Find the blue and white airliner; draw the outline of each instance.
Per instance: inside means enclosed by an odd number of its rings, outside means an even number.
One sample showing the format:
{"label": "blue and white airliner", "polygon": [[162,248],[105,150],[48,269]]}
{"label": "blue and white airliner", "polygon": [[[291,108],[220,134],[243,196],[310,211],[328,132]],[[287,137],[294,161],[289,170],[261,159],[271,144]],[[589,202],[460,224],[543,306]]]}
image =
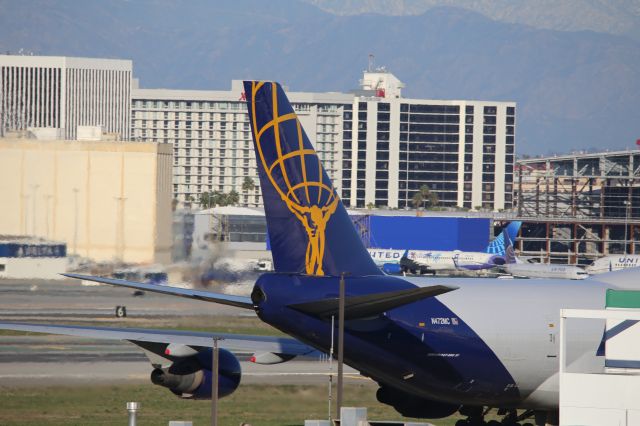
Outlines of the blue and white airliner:
{"label": "blue and white airliner", "polygon": [[[478,270],[491,269],[506,263],[505,255],[506,251],[505,239],[502,232],[486,247],[485,252],[472,252],[456,250],[452,251],[391,249],[368,248],[367,250],[373,260],[384,272],[391,273],[410,272],[423,274],[427,273],[448,272],[463,270]],[[513,221],[505,229],[512,241],[517,236],[521,223],[520,221]]]}
{"label": "blue and white airliner", "polygon": [[512,242],[517,235],[521,225],[521,221],[513,221],[492,241],[484,252],[444,251],[416,250],[407,250],[400,262],[402,269],[410,272],[423,274],[428,273],[448,272],[464,270],[469,271],[478,271],[492,269],[499,267],[507,263],[505,239],[503,233],[506,232]]}

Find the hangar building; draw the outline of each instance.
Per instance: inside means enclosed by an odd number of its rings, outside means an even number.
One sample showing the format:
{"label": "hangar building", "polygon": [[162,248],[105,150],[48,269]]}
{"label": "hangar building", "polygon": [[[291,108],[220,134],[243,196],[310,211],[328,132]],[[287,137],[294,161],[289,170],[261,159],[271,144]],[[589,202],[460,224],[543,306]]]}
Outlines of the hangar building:
{"label": "hangar building", "polygon": [[0,196],[4,208],[0,209],[0,234],[36,236],[66,242],[71,254],[99,261],[121,261],[129,263],[164,263],[171,259],[171,166],[172,160],[171,147],[159,144],[112,141],[81,141],[41,140],[22,138],[0,138]]}

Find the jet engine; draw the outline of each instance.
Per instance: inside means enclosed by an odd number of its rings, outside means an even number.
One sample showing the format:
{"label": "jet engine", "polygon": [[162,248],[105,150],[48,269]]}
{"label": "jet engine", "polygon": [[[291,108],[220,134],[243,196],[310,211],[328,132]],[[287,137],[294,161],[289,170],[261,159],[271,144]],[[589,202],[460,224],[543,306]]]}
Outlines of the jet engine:
{"label": "jet engine", "polygon": [[[170,367],[154,369],[151,374],[151,380],[154,384],[168,388],[175,394],[183,398],[196,399],[210,399],[212,395],[212,349],[203,349],[196,354],[188,357],[178,357]],[[230,395],[236,390],[240,383],[241,377],[241,367],[236,357],[231,352],[219,348],[218,389],[218,394],[220,398]]]}
{"label": "jet engine", "polygon": [[391,406],[402,415],[406,417],[423,418],[431,419],[447,417],[457,412],[461,406],[419,398],[408,394],[387,386],[381,386],[376,393],[377,401]]}

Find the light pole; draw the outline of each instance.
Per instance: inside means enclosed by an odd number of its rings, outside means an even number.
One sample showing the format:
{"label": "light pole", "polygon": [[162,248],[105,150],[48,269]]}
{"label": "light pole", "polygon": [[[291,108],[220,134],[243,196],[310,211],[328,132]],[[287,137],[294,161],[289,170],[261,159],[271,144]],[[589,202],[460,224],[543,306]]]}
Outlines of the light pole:
{"label": "light pole", "polygon": [[339,290],[339,302],[338,325],[338,356],[337,389],[336,414],[336,418],[340,418],[340,413],[343,400],[343,363],[344,343],[345,299],[345,278],[346,272],[342,272],[340,277]]}
{"label": "light pole", "polygon": [[76,257],[77,255],[77,249],[78,227],[78,195],[79,189],[77,188],[73,188],[72,190],[74,194],[74,223],[73,246],[73,253]]}
{"label": "light pole", "polygon": [[32,233],[35,238],[36,234],[36,211],[37,213],[36,206],[36,197],[37,191],[40,186],[41,185],[35,184],[31,185],[31,186],[33,193],[33,202],[32,223]]}
{"label": "light pole", "polygon": [[329,378],[328,401],[328,415],[330,423],[332,419],[332,401],[333,395],[332,396],[333,389],[332,391],[333,383],[333,369],[332,362],[334,354],[334,346],[335,340],[334,336],[335,328],[335,317],[333,314],[331,317],[331,344],[329,354]]}
{"label": "light pole", "polygon": [[49,219],[50,215],[49,214],[49,207],[50,201],[53,197],[53,195],[47,194],[44,195],[45,201],[45,231],[47,239],[50,239]]}
{"label": "light pole", "polygon": [[628,251],[628,224],[629,210],[631,203],[629,200],[624,200],[623,203],[625,206],[625,217],[624,248],[624,254],[626,255]]}
{"label": "light pole", "polygon": [[212,395],[211,418],[211,426],[217,426],[217,405],[218,401],[219,365],[219,351],[218,344],[219,340],[224,340],[220,337],[215,336],[213,337],[212,358]]}
{"label": "light pole", "polygon": [[21,220],[24,227],[20,226],[23,231],[24,235],[28,235],[28,202],[29,196],[25,194],[21,195],[22,204],[21,205],[23,209],[23,216]]}
{"label": "light pole", "polygon": [[116,242],[116,257],[118,262],[123,263],[124,259],[125,242],[124,223],[125,200],[126,202],[127,198],[125,197],[114,197],[116,201],[117,205],[117,209]]}

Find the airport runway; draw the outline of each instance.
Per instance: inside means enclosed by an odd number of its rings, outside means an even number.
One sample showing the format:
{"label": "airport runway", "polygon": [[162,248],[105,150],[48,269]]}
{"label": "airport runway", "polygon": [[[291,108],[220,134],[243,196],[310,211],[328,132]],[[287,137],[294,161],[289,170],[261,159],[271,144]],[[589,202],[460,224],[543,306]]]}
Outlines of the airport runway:
{"label": "airport runway", "polygon": [[[134,296],[134,290],[106,285],[83,286],[78,280],[69,279],[58,281],[26,280],[0,280],[0,318],[4,319],[37,317],[44,318],[64,316],[69,317],[113,317],[116,305],[125,305],[130,316],[144,317],[149,316],[180,316],[213,315],[246,315],[247,311],[233,307],[147,292],[142,296]],[[222,291],[217,288],[211,291]]]}
{"label": "airport runway", "polygon": [[[149,293],[134,298],[132,290],[103,286],[83,286],[74,281],[48,282],[0,281],[0,320],[49,322],[53,323],[114,321],[115,305],[126,305],[128,318],[140,322],[169,321],[187,316],[212,316],[255,315],[250,311],[209,303]],[[152,368],[142,351],[134,345],[126,342],[106,340],[94,340],[64,336],[34,335],[0,335],[0,385],[14,387],[47,386],[61,384],[119,383],[149,383],[149,375]],[[293,361],[276,365],[259,365],[248,362],[248,355],[240,356],[243,372],[242,383],[295,384],[322,384],[328,381],[329,367],[328,362],[312,361]],[[348,380],[356,380],[360,383],[375,383],[358,375],[356,371],[345,367]],[[337,364],[333,363],[333,372],[337,372]]]}

